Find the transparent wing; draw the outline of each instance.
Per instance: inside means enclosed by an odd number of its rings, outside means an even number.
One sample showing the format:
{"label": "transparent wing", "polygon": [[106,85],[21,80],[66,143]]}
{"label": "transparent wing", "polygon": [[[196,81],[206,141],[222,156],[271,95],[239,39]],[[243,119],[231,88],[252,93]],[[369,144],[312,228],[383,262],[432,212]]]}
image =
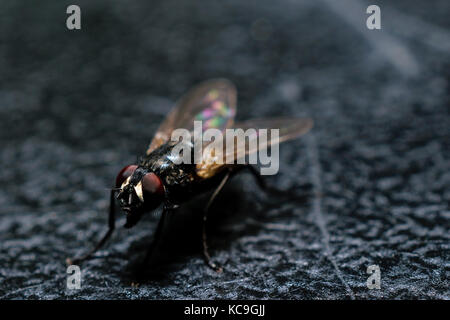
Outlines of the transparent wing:
{"label": "transparent wing", "polygon": [[235,86],[229,81],[225,79],[213,79],[202,83],[192,89],[183,96],[177,103],[175,107],[169,114],[158,129],[146,153],[149,154],[158,147],[170,140],[172,131],[179,128],[184,128],[192,132],[195,120],[203,120],[203,130],[210,128],[215,128],[222,130],[228,127],[232,126],[236,112],[236,102],[237,96]]}
{"label": "transparent wing", "polygon": [[[227,138],[225,135],[222,150],[205,148],[203,151],[203,158],[201,163],[197,164],[197,172],[198,176],[205,178],[211,177],[226,166],[234,163],[249,155],[253,154],[259,150],[268,148],[269,146],[300,137],[306,133],[313,127],[313,123],[312,119],[306,118],[272,118],[268,119],[255,119],[234,124],[232,129],[242,129],[245,134],[240,144],[235,137],[232,147],[228,146],[226,142]],[[278,137],[270,135],[272,129],[279,129]],[[268,133],[265,136],[264,132]]]}

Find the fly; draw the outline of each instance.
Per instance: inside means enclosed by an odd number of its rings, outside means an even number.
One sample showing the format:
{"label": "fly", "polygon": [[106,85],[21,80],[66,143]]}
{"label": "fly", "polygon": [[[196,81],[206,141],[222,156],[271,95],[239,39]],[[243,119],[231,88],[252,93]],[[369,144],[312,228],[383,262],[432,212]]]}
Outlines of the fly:
{"label": "fly", "polygon": [[[147,252],[143,265],[147,265],[157,244],[160,240],[165,219],[169,213],[174,211],[182,203],[201,193],[214,190],[203,212],[202,231],[203,256],[206,264],[214,270],[219,272],[223,269],[211,260],[207,245],[206,224],[209,208],[230,177],[242,169],[248,169],[257,179],[260,186],[264,186],[261,176],[252,166],[227,162],[222,164],[218,164],[210,159],[205,159],[200,163],[185,163],[175,164],[172,158],[172,150],[179,142],[171,141],[171,133],[178,128],[193,130],[195,120],[202,120],[205,129],[212,128],[217,129],[223,132],[230,128],[249,128],[262,129],[275,128],[279,129],[279,138],[276,143],[282,142],[299,137],[309,131],[312,127],[313,121],[308,118],[277,118],[248,120],[240,123],[234,123],[237,95],[235,87],[230,81],[223,79],[217,79],[204,82],[191,90],[181,98],[173,109],[159,127],[145,154],[138,163],[125,166],[116,177],[115,186],[111,189],[108,224],[108,230],[94,248],[81,257],[67,260],[68,264],[77,264],[89,258],[105,244],[112,234],[115,228],[115,200],[119,203],[126,216],[125,228],[130,228],[137,224],[145,213],[156,209],[162,204],[163,210],[155,232],[153,240]],[[259,148],[266,148],[275,143],[271,140],[264,146],[250,148],[250,139],[246,139],[244,144],[236,144],[230,155],[235,158],[242,152],[247,155],[257,152]]]}

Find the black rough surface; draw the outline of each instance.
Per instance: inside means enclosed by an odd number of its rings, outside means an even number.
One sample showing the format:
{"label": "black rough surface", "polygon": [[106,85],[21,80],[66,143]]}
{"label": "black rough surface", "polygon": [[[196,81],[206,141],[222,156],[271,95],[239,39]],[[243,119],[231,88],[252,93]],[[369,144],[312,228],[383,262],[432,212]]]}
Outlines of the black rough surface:
{"label": "black rough surface", "polygon": [[[281,299],[406,299],[449,299],[450,110],[449,106],[450,26],[448,1],[378,1],[382,9],[382,31],[367,31],[364,9],[357,27],[330,0],[276,1],[179,1],[76,1],[82,7],[82,31],[68,31],[65,27],[67,1],[30,1],[3,0],[0,5],[0,219],[0,299],[214,299],[218,298]],[[228,77],[239,88],[239,120],[259,116],[285,115],[312,116],[316,127],[305,138],[281,146],[280,174],[266,179],[268,183],[298,195],[286,198],[262,194],[248,174],[234,178],[214,205],[209,230],[212,253],[226,271],[218,275],[204,266],[201,255],[199,214],[206,199],[202,196],[180,210],[167,227],[158,259],[159,264],[137,288],[132,287],[133,272],[150,240],[158,217],[151,215],[131,230],[119,228],[106,248],[82,266],[82,290],[66,290],[66,257],[82,253],[94,243],[106,229],[108,190],[120,167],[133,161],[144,151],[157,126],[180,95],[197,82],[214,77]],[[381,267],[381,290],[368,290],[366,268],[373,263]],[[387,42],[406,51],[392,57],[382,47]],[[390,36],[373,41],[377,34]]]}

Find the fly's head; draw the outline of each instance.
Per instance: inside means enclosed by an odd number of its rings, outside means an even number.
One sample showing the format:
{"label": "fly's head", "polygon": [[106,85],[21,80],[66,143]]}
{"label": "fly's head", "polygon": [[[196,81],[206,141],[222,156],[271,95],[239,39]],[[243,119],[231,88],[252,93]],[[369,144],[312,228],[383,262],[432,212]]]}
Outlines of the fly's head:
{"label": "fly's head", "polygon": [[138,222],[144,212],[152,210],[158,207],[164,198],[164,187],[159,177],[155,174],[135,165],[128,165],[120,171],[116,179],[116,187],[119,191],[117,195],[117,198],[122,209],[126,214],[126,222],[125,227],[130,228]]}

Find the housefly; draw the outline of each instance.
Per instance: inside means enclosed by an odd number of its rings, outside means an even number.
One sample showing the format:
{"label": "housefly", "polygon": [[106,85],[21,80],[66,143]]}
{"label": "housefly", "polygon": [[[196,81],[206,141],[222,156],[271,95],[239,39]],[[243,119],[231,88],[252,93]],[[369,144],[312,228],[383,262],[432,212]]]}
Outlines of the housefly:
{"label": "housefly", "polygon": [[[175,129],[182,128],[193,131],[195,121],[201,119],[204,129],[213,128],[222,131],[231,128],[240,128],[244,130],[248,128],[263,129],[275,128],[279,130],[279,139],[274,143],[278,143],[299,137],[312,129],[312,120],[307,118],[296,118],[292,117],[248,120],[240,123],[234,123],[237,95],[235,87],[230,81],[223,79],[213,79],[198,85],[183,96],[159,127],[144,156],[137,163],[125,166],[117,175],[115,185],[111,190],[109,212],[109,227],[106,233],[92,250],[80,257],[67,260],[68,264],[77,264],[90,257],[105,244],[115,229],[115,201],[117,200],[126,217],[125,229],[133,227],[145,213],[156,209],[162,204],[163,210],[152,241],[145,258],[143,266],[146,265],[160,239],[165,219],[169,213],[173,211],[182,203],[201,193],[214,190],[203,212],[202,231],[203,256],[206,264],[214,270],[221,271],[220,267],[211,260],[208,250],[205,225],[209,208],[230,177],[242,169],[248,169],[255,175],[260,186],[264,186],[261,177],[253,166],[228,162],[219,164],[208,157],[217,159],[217,154],[210,153],[199,163],[174,163],[171,151],[179,142],[172,141],[171,134]],[[242,144],[235,144],[231,157],[237,158],[238,153],[248,155],[256,152],[261,148],[269,148],[273,141],[256,147],[250,143],[251,137]],[[222,156],[230,156],[228,149]]]}

